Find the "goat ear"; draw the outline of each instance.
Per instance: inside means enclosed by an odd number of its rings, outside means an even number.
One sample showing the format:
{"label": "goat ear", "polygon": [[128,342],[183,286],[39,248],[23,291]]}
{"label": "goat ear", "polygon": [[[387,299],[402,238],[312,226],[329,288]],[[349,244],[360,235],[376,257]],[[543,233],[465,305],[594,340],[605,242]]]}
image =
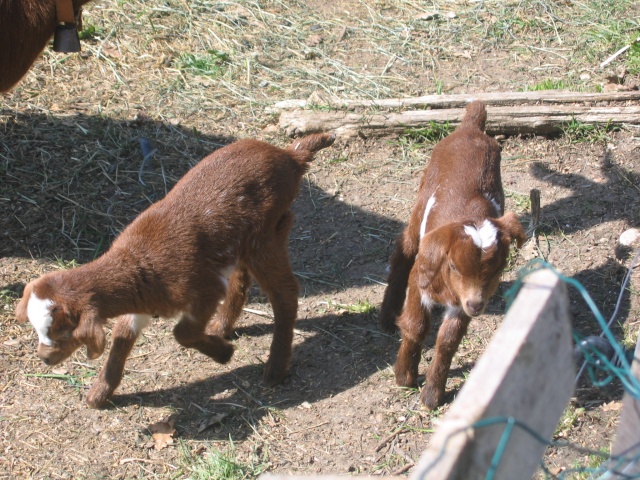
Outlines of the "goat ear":
{"label": "goat ear", "polygon": [[447,227],[442,227],[427,234],[421,241],[418,255],[416,261],[418,268],[418,285],[420,289],[425,289],[433,282],[436,275],[440,270],[448,254],[449,237]]}
{"label": "goat ear", "polygon": [[28,321],[27,308],[28,302],[32,292],[33,288],[33,282],[31,282],[26,285],[21,299],[16,307],[15,314],[17,321],[22,324]]}
{"label": "goat ear", "polygon": [[104,351],[106,343],[106,339],[103,327],[100,321],[92,314],[88,313],[84,313],[81,317],[78,325],[74,331],[74,337],[85,345],[87,349],[87,357],[90,359],[98,358]]}
{"label": "goat ear", "polygon": [[518,248],[522,247],[522,246],[526,240],[526,235],[522,226],[518,218],[514,212],[508,211],[505,215],[495,221],[499,224],[500,229],[508,242],[509,243],[515,240]]}

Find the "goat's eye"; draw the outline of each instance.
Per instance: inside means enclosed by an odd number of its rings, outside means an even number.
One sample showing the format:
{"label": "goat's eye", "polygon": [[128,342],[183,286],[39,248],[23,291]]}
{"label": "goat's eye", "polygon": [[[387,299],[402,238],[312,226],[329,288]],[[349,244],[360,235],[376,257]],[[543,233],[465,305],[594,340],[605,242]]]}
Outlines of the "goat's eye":
{"label": "goat's eye", "polygon": [[449,262],[449,267],[452,272],[457,273],[458,273],[458,270],[452,261]]}

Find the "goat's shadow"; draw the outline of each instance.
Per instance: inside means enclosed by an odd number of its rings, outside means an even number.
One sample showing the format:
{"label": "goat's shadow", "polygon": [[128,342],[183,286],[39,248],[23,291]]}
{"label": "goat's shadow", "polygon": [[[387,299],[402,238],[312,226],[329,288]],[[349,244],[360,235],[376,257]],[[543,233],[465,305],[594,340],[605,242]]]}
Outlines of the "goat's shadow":
{"label": "goat's shadow", "polygon": [[622,162],[618,162],[615,151],[605,148],[596,165],[585,167],[596,179],[589,178],[587,175],[578,173],[564,173],[550,169],[545,163],[537,162],[531,165],[530,170],[533,176],[554,186],[570,189],[573,194],[545,205],[541,210],[541,220],[543,227],[560,230],[565,233],[573,233],[590,228],[608,221],[625,220],[632,225],[640,224],[640,197],[637,192],[640,184],[640,174],[623,166]]}
{"label": "goat's shadow", "polygon": [[[240,365],[224,373],[216,373],[216,364],[211,362],[211,377],[177,386],[120,394],[116,391],[112,401],[116,408],[131,405],[165,407],[170,405],[176,413],[176,422],[182,436],[206,439],[242,439],[251,433],[262,417],[276,410],[298,407],[305,403],[310,404],[339,394],[358,384],[393,363],[397,348],[397,338],[380,332],[372,315],[327,315],[298,321],[297,328],[305,338],[294,349],[290,374],[283,384],[271,388],[264,386],[262,379],[264,368],[263,364]],[[235,334],[252,336],[271,335],[271,325],[255,324],[249,327],[239,327]],[[208,426],[207,421],[221,415],[225,418]],[[394,379],[389,376],[389,386],[394,385]]]}

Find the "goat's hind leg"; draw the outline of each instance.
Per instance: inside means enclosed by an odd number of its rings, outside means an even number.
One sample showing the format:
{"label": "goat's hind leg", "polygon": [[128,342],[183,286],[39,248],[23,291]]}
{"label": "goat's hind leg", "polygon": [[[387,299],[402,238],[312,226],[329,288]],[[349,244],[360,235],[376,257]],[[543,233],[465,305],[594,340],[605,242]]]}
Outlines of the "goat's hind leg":
{"label": "goat's hind leg", "polygon": [[431,328],[431,314],[428,308],[421,301],[421,297],[416,278],[412,275],[409,281],[406,303],[397,323],[401,334],[402,339],[396,362],[394,366],[394,372],[397,385],[407,387],[416,386],[423,343]]}
{"label": "goat's hind leg", "polygon": [[194,307],[190,313],[185,313],[174,328],[173,333],[175,338],[179,344],[187,348],[193,348],[208,356],[218,363],[227,363],[232,357],[234,350],[233,345],[220,336],[206,334],[205,331],[208,322],[215,312],[218,300],[199,308]]}
{"label": "goat's hind leg", "polygon": [[118,318],[112,331],[112,345],[109,352],[108,357],[101,370],[98,377],[91,387],[86,397],[86,401],[89,406],[93,408],[100,408],[104,406],[120,383],[123,375],[125,363],[141,331],[147,326],[151,319],[151,315],[140,315],[133,314],[129,315],[124,315]]}
{"label": "goat's hind leg", "polygon": [[208,324],[205,332],[210,335],[215,335],[223,337],[229,337],[233,332],[235,323],[242,313],[242,309],[247,300],[248,292],[252,279],[246,267],[241,266],[236,269],[229,280],[229,284],[224,302],[219,306],[215,316]]}
{"label": "goat's hind leg", "polygon": [[292,352],[293,332],[297,315],[299,287],[290,263],[288,251],[288,238],[294,215],[288,211],[280,220],[276,228],[274,237],[264,246],[266,252],[260,252],[256,254],[251,265],[251,272],[259,284],[261,288],[267,295],[274,311],[274,332],[269,357],[264,374],[264,381],[266,385],[271,386],[281,383],[288,374]]}
{"label": "goat's hind leg", "polygon": [[407,228],[397,240],[395,248],[390,260],[390,270],[379,316],[380,327],[385,331],[392,333],[396,330],[396,319],[400,314],[404,304],[408,281],[409,274],[414,264],[416,256],[418,252],[418,244],[416,240],[412,238],[410,230]]}

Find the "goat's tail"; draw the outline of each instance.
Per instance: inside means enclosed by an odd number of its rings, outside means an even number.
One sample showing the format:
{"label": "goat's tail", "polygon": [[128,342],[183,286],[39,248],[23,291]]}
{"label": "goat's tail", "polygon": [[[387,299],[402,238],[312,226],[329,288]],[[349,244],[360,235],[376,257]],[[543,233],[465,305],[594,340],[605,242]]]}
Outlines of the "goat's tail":
{"label": "goat's tail", "polygon": [[300,159],[305,163],[312,161],[315,153],[320,150],[328,147],[332,145],[336,138],[336,134],[315,133],[296,140],[290,145],[289,149],[295,152]]}
{"label": "goat's tail", "polygon": [[486,107],[482,101],[477,100],[467,105],[466,112],[462,121],[459,127],[473,127],[478,128],[482,131],[484,131],[487,117]]}

